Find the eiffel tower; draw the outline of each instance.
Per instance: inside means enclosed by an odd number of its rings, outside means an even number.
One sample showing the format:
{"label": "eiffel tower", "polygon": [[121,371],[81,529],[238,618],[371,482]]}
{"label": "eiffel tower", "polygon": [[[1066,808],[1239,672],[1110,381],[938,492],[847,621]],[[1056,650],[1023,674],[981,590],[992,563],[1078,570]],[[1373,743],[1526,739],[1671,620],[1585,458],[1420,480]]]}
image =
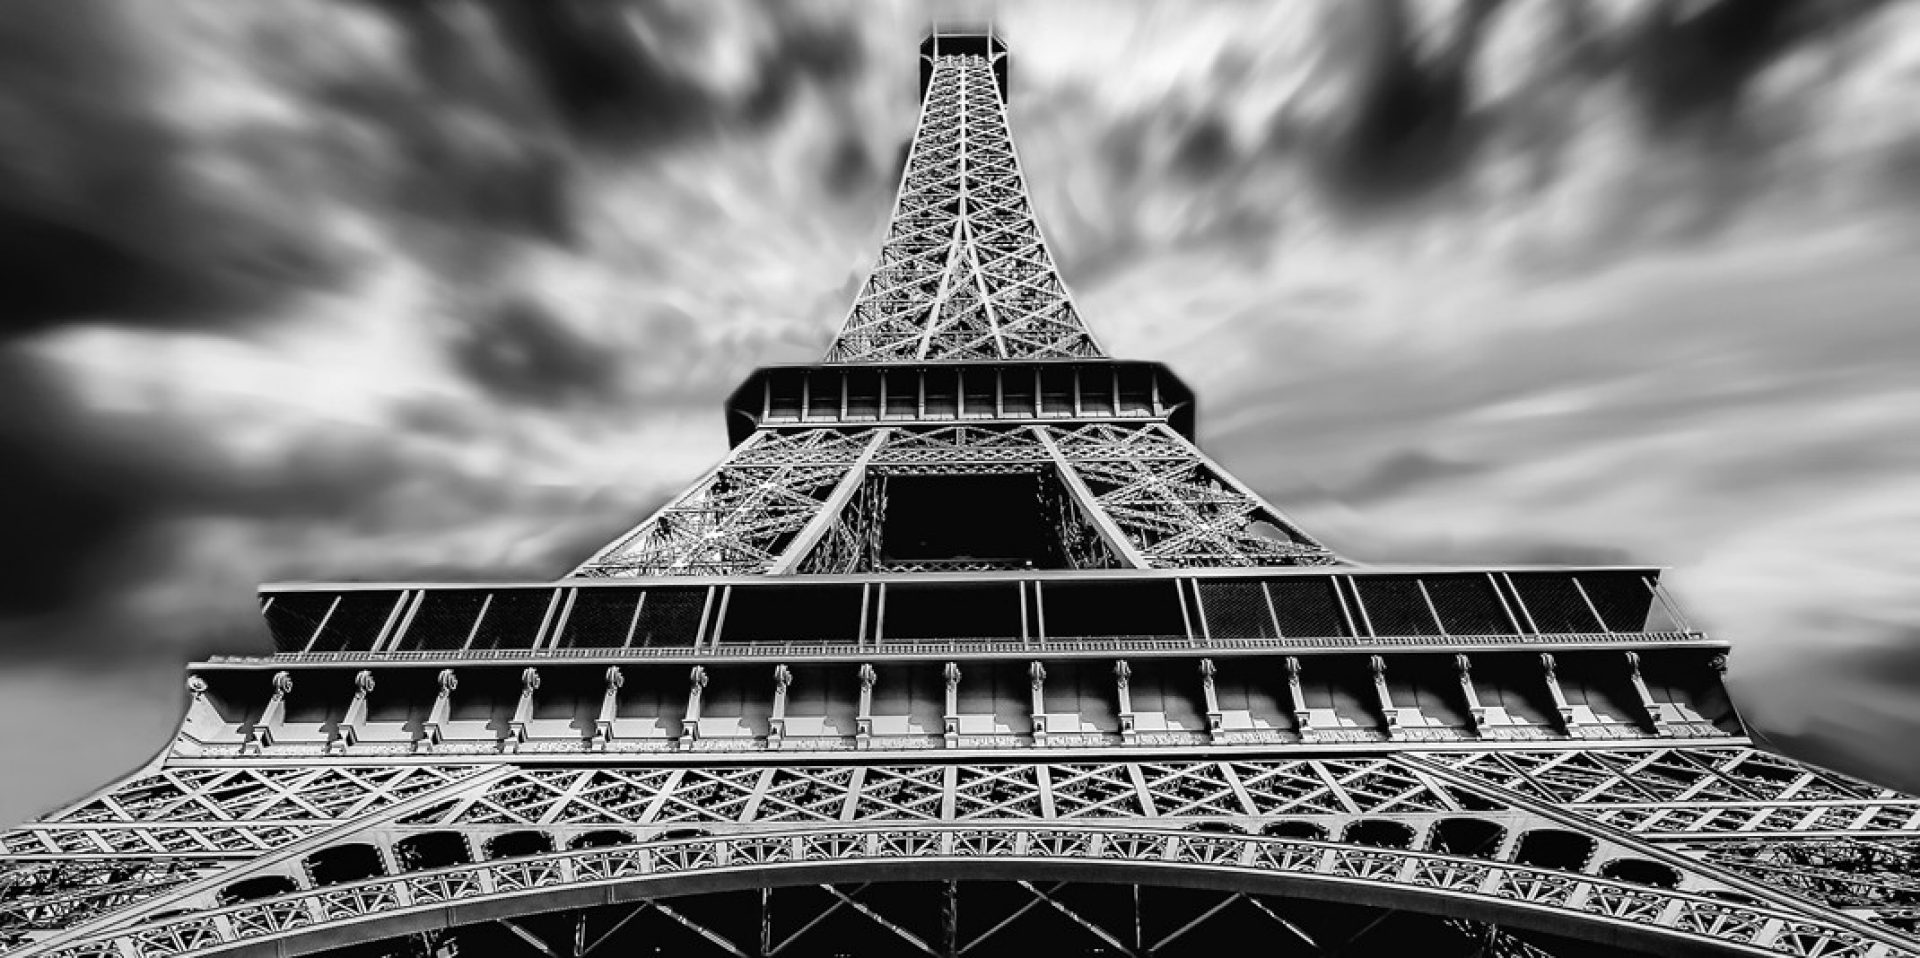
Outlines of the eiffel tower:
{"label": "eiffel tower", "polygon": [[1747,954],[1871,958],[1920,954],[1920,800],[1757,749],[1722,686],[1727,645],[1689,627],[1649,567],[1374,567],[1340,559],[1196,448],[1194,393],[1164,365],[1110,359],[1078,314],[1037,228],[1007,126],[1008,54],[991,33],[935,33],[920,46],[921,115],[882,252],[823,363],[759,369],[726,404],[732,452],[681,495],[557,582],[268,585],[260,595],[275,654],[217,657],[188,668],[189,704],[175,740],[148,768],[0,838],[0,943],[10,954],[134,958],[195,954],[844,956],[918,953],[944,958],[1029,946],[1060,955],[1484,955]]}

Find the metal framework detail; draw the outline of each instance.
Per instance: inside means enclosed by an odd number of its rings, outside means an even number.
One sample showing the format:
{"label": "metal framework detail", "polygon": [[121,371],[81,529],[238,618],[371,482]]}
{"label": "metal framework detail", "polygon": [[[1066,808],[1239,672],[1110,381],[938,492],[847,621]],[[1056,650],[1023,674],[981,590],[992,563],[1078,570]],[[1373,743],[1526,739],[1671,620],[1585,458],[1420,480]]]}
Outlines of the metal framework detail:
{"label": "metal framework detail", "polygon": [[[877,519],[885,507],[884,477],[1043,474],[1065,490],[1052,507],[1060,517],[1059,535],[1084,567],[1202,568],[1331,564],[1333,555],[1258,495],[1212,463],[1192,443],[1162,423],[1128,424],[1088,423],[1026,426],[955,425],[902,428],[763,430],[754,433],[706,477],[576,569],[575,576],[749,575],[785,572],[883,571],[861,561],[877,548]],[[804,534],[819,521],[822,535]]]}
{"label": "metal framework detail", "polygon": [[1363,568],[1344,562],[1197,448],[1192,391],[1162,365],[1110,361],[1080,319],[1040,235],[1007,126],[1007,53],[996,37],[938,32],[922,46],[922,109],[880,256],[822,364],[761,369],[728,402],[730,453],[706,475],[559,581],[528,584],[361,583],[265,589],[263,612],[280,653],[197,664],[178,738],[149,768],[0,838],[0,953],[68,958],[166,958],[196,954],[593,955],[645,950],[732,956],[915,954],[951,958],[1057,937],[1085,954],[1178,958],[1249,947],[1313,956],[1397,955],[1409,939],[1436,955],[1576,958],[1636,953],[1920,958],[1920,799],[1755,749],[1724,687],[1727,645],[1690,628],[1647,568]]}
{"label": "metal framework detail", "polygon": [[994,73],[993,55],[936,56],[894,211],[878,260],[827,357],[833,362],[879,362],[1081,357],[1104,355],[1078,315],[1044,245],[1030,206]]}

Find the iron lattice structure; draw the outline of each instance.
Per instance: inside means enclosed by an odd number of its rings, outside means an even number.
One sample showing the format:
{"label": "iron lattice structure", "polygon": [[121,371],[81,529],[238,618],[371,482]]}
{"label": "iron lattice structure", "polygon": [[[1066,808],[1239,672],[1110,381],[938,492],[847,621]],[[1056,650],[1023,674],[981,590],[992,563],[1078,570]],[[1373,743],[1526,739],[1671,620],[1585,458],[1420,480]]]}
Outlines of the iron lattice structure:
{"label": "iron lattice structure", "polygon": [[1689,627],[1649,568],[1375,568],[1342,562],[1198,450],[1191,394],[1165,367],[1108,359],[1082,325],[1035,226],[1006,126],[1006,52],[988,35],[936,35],[922,48],[923,109],[884,250],[824,364],[762,369],[728,403],[733,452],[685,493],[557,582],[276,585],[261,590],[275,654],[197,662],[179,735],[147,769],[0,838],[0,947],[12,954],[137,958],[209,953],[582,956],[634,951],[747,956],[912,953],[944,958],[1044,941],[1061,954],[1172,956],[1258,947],[1295,955],[1516,956],[1714,953],[1889,958],[1920,952],[1920,800],[1756,749],[1721,685],[1726,645]]}

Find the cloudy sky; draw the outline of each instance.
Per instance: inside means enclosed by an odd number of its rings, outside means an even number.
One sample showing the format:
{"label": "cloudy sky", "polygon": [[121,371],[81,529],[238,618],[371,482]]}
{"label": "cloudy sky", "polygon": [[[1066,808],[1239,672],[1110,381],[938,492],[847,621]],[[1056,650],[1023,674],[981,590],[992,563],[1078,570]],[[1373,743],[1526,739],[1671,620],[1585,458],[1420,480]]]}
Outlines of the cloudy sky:
{"label": "cloudy sky", "polygon": [[915,114],[915,41],[930,19],[993,15],[1014,51],[1012,120],[1043,227],[1085,316],[1118,355],[1168,360],[1202,390],[1202,441],[1227,465],[1343,554],[1373,562],[1627,561],[1663,564],[1694,617],[1735,643],[1732,677],[1746,716],[1789,750],[1897,785],[1920,781],[1920,387],[1920,3],[1841,0],[1113,3],[635,2],[321,2],[317,0],[13,0],[0,27],[0,568],[0,765],[10,769],[0,819],[12,822],[123,772],[164,744],[182,702],[180,665],[204,654],[265,650],[251,591],[262,579],[553,578],[678,489],[725,451],[719,401],[753,365],[818,357],[875,252]]}

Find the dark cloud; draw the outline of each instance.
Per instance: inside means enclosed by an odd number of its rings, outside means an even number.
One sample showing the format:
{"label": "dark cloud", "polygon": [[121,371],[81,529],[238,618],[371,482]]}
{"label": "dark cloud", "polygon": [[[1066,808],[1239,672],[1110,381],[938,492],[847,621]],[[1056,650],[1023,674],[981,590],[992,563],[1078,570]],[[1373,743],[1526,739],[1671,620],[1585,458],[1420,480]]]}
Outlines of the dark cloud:
{"label": "dark cloud", "polygon": [[1485,132],[1480,120],[1473,112],[1469,77],[1474,55],[1501,0],[1468,0],[1446,36],[1437,41],[1415,35],[1408,6],[1403,0],[1366,0],[1339,5],[1329,34],[1328,69],[1342,74],[1344,101],[1339,116],[1310,147],[1320,177],[1336,196],[1359,207],[1415,198],[1456,177]]}
{"label": "dark cloud", "polygon": [[714,121],[714,96],[697,79],[675,71],[650,52],[633,18],[641,18],[653,41],[667,48],[697,40],[702,23],[687,11],[666,6],[567,0],[499,0],[488,7],[498,20],[502,39],[522,60],[530,77],[568,127],[590,138],[616,140],[654,140],[683,133]]}
{"label": "dark cloud", "polygon": [[6,465],[6,493],[0,497],[0,563],[0,617],[41,614],[81,604],[89,585],[105,581],[116,562],[132,554],[153,513],[144,479],[112,468],[111,455],[80,436],[93,436],[98,424],[76,422],[65,390],[35,363],[0,352],[0,462]]}
{"label": "dark cloud", "polygon": [[1739,111],[1759,74],[1786,54],[1815,42],[1829,42],[1839,33],[1884,5],[1884,0],[1719,0],[1705,4],[1668,1],[1655,6],[1642,23],[1626,35],[1621,60],[1646,117],[1656,133],[1676,132],[1703,124],[1715,130]]}
{"label": "dark cloud", "polygon": [[122,5],[87,0],[21,0],[0,21],[0,138],[0,263],[5,263],[7,294],[0,298],[0,338],[75,322],[208,328],[250,323],[291,292],[335,285],[343,266],[324,238],[217,190],[195,169],[190,140],[162,116],[162,66],[149,62]]}
{"label": "dark cloud", "polygon": [[1203,116],[1177,138],[1173,161],[1175,169],[1187,175],[1205,179],[1229,168],[1238,157],[1230,132],[1225,124],[1219,117]]}
{"label": "dark cloud", "polygon": [[[1732,656],[1734,670],[1729,674],[1745,718],[1756,727],[1756,738],[1778,751],[1920,795],[1920,764],[1897,758],[1912,756],[1911,704],[1914,689],[1920,686],[1920,628],[1887,628],[1877,642],[1849,648],[1822,647],[1822,667],[1795,669],[1790,680],[1778,675],[1742,676],[1739,669],[1741,655]],[[1785,727],[1775,727],[1775,722],[1788,717],[1770,704],[1768,693],[1770,684],[1791,680],[1798,695],[1823,699],[1824,708]]]}
{"label": "dark cloud", "polygon": [[848,21],[823,20],[781,5],[758,11],[764,33],[753,54],[754,77],[744,91],[718,85],[691,71],[687,51],[712,38],[715,20],[699,7],[606,0],[496,0],[492,2],[433,6],[398,3],[382,5],[407,20],[424,46],[423,57],[428,63],[457,57],[461,32],[447,27],[457,16],[479,8],[489,16],[499,39],[522,64],[527,78],[568,131],[589,143],[627,147],[645,145],[737,124],[762,125],[781,117],[794,95],[810,83],[841,82],[859,73],[864,53]]}
{"label": "dark cloud", "polygon": [[865,140],[850,131],[835,141],[822,166],[821,180],[824,187],[834,196],[847,197],[857,194],[873,183],[878,173],[867,151]]}
{"label": "dark cloud", "polygon": [[1375,463],[1372,468],[1357,479],[1341,486],[1341,494],[1344,499],[1357,502],[1385,498],[1429,484],[1484,472],[1485,466],[1441,458],[1419,449],[1407,449],[1395,453]]}
{"label": "dark cloud", "polygon": [[449,353],[457,368],[479,386],[504,402],[542,406],[559,406],[577,402],[608,403],[618,396],[622,364],[616,354],[581,334],[536,301],[515,298],[490,308],[460,327]]}

